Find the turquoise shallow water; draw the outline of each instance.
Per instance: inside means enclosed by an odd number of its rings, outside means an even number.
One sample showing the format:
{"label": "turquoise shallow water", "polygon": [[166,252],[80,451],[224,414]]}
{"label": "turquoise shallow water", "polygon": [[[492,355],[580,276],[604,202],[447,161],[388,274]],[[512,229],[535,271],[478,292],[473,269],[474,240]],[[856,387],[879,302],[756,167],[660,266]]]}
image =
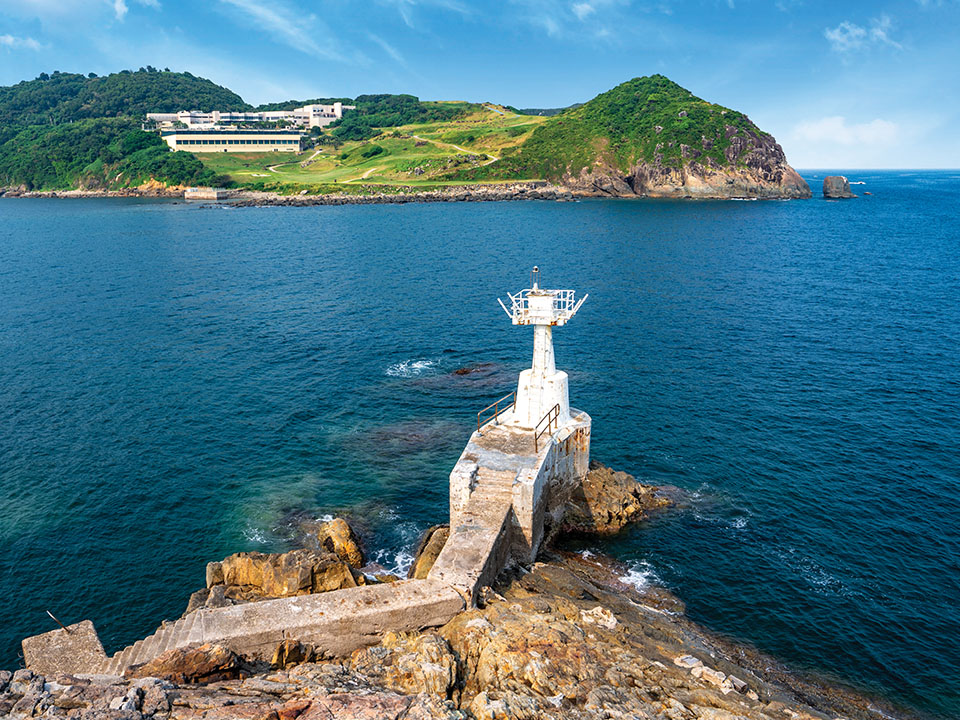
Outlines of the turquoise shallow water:
{"label": "turquoise shallow water", "polygon": [[[676,484],[690,493],[690,504],[598,547],[626,561],[637,582],[660,581],[686,600],[690,617],[800,667],[830,674],[933,717],[960,717],[960,367],[960,319],[960,173],[848,173],[874,195],[847,202],[712,202],[606,201],[302,208],[224,209],[160,201],[0,201],[0,666],[15,667],[20,637],[52,628],[46,608],[67,622],[91,617],[111,652],[182,612],[189,592],[203,585],[204,563],[239,550],[284,550],[296,518],[350,511],[377,561],[402,568],[423,528],[446,517],[446,479],[481,407],[509,390],[530,357],[531,333],[511,326],[494,299],[527,284],[530,265],[540,264],[546,283],[591,293],[578,318],[556,333],[557,364],[570,372],[571,401],[594,417],[593,456],[650,482]],[[462,377],[451,372],[472,363],[493,363],[484,372]]]}

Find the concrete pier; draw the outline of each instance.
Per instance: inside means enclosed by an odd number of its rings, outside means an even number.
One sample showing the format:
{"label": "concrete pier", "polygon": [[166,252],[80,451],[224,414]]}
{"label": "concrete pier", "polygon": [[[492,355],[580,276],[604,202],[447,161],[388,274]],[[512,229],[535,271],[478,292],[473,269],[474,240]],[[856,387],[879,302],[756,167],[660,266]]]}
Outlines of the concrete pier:
{"label": "concrete pier", "polygon": [[515,325],[535,325],[533,364],[520,375],[514,402],[495,406],[494,414],[473,433],[451,473],[449,490],[450,534],[427,578],[366,586],[219,608],[200,608],[107,659],[93,626],[88,621],[68,632],[57,630],[22,641],[26,666],[42,674],[62,672],[122,675],[125,669],[148,662],[168,650],[214,642],[250,659],[269,661],[280,642],[296,639],[329,657],[342,657],[361,647],[376,643],[386,631],[415,631],[444,624],[475,603],[482,588],[490,585],[508,565],[533,563],[545,538],[562,518],[564,504],[588,473],[591,419],[585,412],[569,408],[567,374],[555,368],[552,327],[569,322],[586,297],[575,303],[573,291],[539,289],[536,267],[531,288],[511,296],[511,310],[501,303]]}

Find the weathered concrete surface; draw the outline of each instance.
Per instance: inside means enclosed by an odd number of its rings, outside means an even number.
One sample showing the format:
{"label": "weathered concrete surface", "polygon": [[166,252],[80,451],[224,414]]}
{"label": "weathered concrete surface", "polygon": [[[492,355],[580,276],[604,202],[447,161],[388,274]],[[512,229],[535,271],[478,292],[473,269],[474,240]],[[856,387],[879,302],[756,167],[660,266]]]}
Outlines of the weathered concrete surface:
{"label": "weathered concrete surface", "polygon": [[59,629],[24,639],[22,645],[24,661],[26,666],[41,674],[68,674],[84,672],[103,663],[107,657],[92,622],[87,620],[67,626],[67,630]]}
{"label": "weathered concrete surface", "polygon": [[458,517],[458,524],[451,528],[449,537],[428,575],[428,579],[454,587],[464,597],[466,604],[473,605],[480,587],[491,584],[506,564],[510,547],[510,535],[512,523],[512,503],[509,487],[505,492],[497,486],[482,484],[472,495]]}
{"label": "weathered concrete surface", "polygon": [[290,636],[329,657],[342,657],[361,647],[376,644],[383,633],[389,630],[399,632],[420,630],[444,624],[466,607],[459,594],[446,584],[429,580],[403,580],[392,583],[345,589],[330,593],[286,598],[211,610],[197,610],[200,620],[197,642],[215,642],[247,658],[270,660],[278,644]]}
{"label": "weathered concrete surface", "polygon": [[473,493],[485,485],[496,484],[504,491],[508,486],[513,512],[509,559],[527,564],[534,559],[548,528],[558,526],[566,501],[588,472],[591,418],[584,412],[571,408],[569,420],[552,433],[544,434],[539,441],[539,449],[535,445],[533,431],[514,423],[512,413],[504,414],[499,425],[489,424],[473,434],[450,475],[450,510],[451,538],[455,536],[462,515]]}

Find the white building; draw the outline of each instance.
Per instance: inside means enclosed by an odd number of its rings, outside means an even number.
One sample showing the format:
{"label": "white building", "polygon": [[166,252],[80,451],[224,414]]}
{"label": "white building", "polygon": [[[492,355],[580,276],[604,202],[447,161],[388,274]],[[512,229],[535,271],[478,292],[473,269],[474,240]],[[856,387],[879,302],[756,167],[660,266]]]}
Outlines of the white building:
{"label": "white building", "polygon": [[268,152],[275,151],[298,152],[302,149],[302,130],[261,129],[242,129],[207,125],[184,129],[165,129],[160,132],[162,138],[172,150],[183,150],[197,153],[220,152]]}
{"label": "white building", "polygon": [[344,110],[354,110],[356,106],[348,106],[337,102],[330,105],[318,104],[307,105],[288,111],[241,112],[216,111],[204,112],[193,110],[174,113],[147,113],[147,119],[157,124],[161,129],[173,127],[177,122],[189,128],[194,128],[263,122],[280,122],[285,121],[296,126],[309,128],[326,126],[343,117]]}

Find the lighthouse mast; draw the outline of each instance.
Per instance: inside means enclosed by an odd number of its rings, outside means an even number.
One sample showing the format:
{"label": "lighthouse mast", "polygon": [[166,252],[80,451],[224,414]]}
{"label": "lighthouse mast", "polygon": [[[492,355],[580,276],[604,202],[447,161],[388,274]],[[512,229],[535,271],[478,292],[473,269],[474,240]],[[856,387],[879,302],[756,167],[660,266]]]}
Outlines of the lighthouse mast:
{"label": "lighthouse mast", "polygon": [[534,342],[532,366],[520,374],[512,423],[525,428],[534,428],[547,413],[559,405],[558,425],[564,425],[570,418],[567,373],[556,369],[552,334],[553,327],[565,325],[576,313],[588,296],[575,300],[575,290],[555,290],[539,288],[539,268],[534,266],[531,276],[531,287],[516,294],[508,294],[510,301],[510,309],[498,298],[499,303],[511,320],[513,325],[534,325]]}

